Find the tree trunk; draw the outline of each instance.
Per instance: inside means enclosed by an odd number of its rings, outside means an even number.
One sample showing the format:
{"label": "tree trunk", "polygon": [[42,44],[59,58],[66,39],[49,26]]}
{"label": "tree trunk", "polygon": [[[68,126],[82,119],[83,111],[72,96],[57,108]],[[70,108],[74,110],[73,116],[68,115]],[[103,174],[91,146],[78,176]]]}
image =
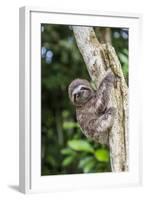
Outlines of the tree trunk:
{"label": "tree trunk", "polygon": [[99,41],[102,45],[104,43],[108,43],[112,44],[111,29],[112,28],[106,27],[108,28],[102,27],[95,27],[95,32],[97,36]]}
{"label": "tree trunk", "polygon": [[[108,141],[110,150],[110,154],[111,166],[113,172],[119,172],[128,170],[128,90],[123,74],[120,63],[113,47],[109,44],[100,44],[98,40],[92,27],[73,26],[73,30],[76,40],[79,49],[82,55],[87,67],[87,69],[92,80],[96,85],[97,89],[101,81],[105,75],[106,70],[110,67],[117,78],[117,82],[116,86],[113,90],[111,95],[111,99],[109,104],[113,106],[117,109],[117,113],[112,128],[109,133],[105,133],[107,134],[102,137],[108,137]],[[103,142],[104,138],[99,139],[99,142]]]}

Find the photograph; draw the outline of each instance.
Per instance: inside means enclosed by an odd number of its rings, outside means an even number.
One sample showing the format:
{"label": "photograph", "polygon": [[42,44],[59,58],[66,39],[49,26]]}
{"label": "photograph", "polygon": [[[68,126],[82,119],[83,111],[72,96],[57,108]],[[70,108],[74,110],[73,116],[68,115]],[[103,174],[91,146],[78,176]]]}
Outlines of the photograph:
{"label": "photograph", "polygon": [[53,24],[40,23],[41,41],[41,47],[40,51],[41,57],[41,145],[41,176],[56,175],[92,173],[121,172],[129,171],[128,139],[129,135],[128,126],[128,91],[129,83],[128,79],[129,75],[129,51],[128,47],[129,41],[129,28],[88,26]]}

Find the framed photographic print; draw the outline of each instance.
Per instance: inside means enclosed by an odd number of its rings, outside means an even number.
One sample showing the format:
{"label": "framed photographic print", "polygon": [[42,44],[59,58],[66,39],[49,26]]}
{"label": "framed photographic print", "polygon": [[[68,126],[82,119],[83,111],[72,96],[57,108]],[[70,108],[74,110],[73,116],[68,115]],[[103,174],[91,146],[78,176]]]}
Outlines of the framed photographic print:
{"label": "framed photographic print", "polygon": [[20,9],[20,191],[26,193],[37,192],[71,190],[72,189],[97,189],[101,187],[110,187],[139,185],[141,182],[141,139],[140,116],[140,81],[141,67],[140,63],[141,25],[141,15],[135,14],[111,13],[106,12],[60,11],[52,11],[48,9],[24,7]]}

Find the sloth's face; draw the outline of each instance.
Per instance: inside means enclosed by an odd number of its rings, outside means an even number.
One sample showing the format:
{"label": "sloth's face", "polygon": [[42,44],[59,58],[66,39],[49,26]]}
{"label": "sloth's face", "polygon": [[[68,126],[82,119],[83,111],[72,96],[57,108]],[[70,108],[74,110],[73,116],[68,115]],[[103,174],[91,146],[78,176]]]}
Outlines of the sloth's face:
{"label": "sloth's face", "polygon": [[90,90],[92,89],[84,85],[79,85],[76,87],[75,88],[72,93],[72,100],[74,104],[78,105],[83,104],[87,102],[91,96],[92,91]]}

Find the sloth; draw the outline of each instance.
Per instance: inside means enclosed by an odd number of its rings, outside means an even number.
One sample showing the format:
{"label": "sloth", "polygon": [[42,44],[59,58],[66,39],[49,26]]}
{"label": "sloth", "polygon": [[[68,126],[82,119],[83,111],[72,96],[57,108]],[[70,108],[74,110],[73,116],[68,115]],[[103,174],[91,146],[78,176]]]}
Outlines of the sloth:
{"label": "sloth", "polygon": [[113,88],[115,82],[115,78],[113,73],[110,71],[111,72],[107,72],[105,76],[101,82],[98,89],[94,90],[91,85],[87,80],[83,79],[76,79],[71,82],[68,88],[68,91],[69,97],[73,105],[75,106],[76,110],[76,117],[82,131],[85,136],[93,140],[98,141],[100,135],[104,133],[109,130],[112,126],[114,121],[115,113],[116,115],[116,110],[114,107],[110,107],[108,106],[110,98],[112,88]]}

